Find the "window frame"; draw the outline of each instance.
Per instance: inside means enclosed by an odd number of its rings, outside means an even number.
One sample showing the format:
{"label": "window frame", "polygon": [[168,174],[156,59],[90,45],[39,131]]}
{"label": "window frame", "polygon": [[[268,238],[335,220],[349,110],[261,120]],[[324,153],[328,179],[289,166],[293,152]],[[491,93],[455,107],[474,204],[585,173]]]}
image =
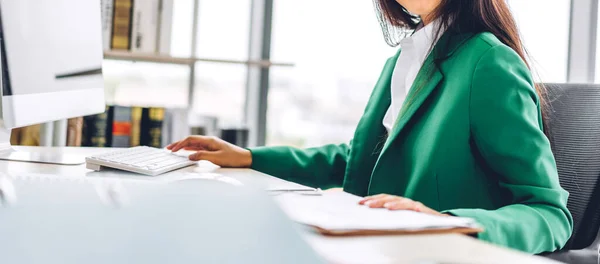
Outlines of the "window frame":
{"label": "window frame", "polygon": [[596,53],[598,14],[598,0],[571,0],[569,44],[569,49],[567,71],[567,82],[572,83],[591,83],[595,82]]}
{"label": "window frame", "polygon": [[[201,61],[240,64],[245,64],[248,68],[246,82],[246,95],[244,109],[244,123],[249,130],[249,146],[264,146],[266,141],[268,97],[270,72],[271,67],[294,67],[293,63],[271,63],[271,50],[273,11],[274,0],[251,0],[250,28],[249,32],[250,36],[248,45],[249,51],[247,61],[241,61],[198,58],[196,52],[198,37],[199,5],[198,0],[194,0],[194,10],[192,32],[192,58],[164,58],[165,61],[157,61],[155,57],[145,60],[142,55],[134,58],[117,53],[112,59],[120,59],[182,64],[190,65],[189,93],[190,107],[194,97],[195,75],[196,62]],[[599,0],[571,0],[570,9],[570,18],[567,63],[567,83],[591,83],[595,82],[597,32],[598,28],[598,14]]]}

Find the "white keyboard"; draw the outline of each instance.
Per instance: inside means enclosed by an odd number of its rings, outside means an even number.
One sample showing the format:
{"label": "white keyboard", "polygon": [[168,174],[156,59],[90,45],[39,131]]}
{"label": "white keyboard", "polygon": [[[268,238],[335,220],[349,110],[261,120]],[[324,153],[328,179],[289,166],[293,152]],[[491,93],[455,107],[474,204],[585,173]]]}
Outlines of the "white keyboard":
{"label": "white keyboard", "polygon": [[86,158],[86,168],[98,171],[103,167],[107,167],[148,175],[153,176],[195,164],[195,162],[190,160],[186,157],[176,155],[167,150],[142,146],[118,150],[112,152],[91,156]]}

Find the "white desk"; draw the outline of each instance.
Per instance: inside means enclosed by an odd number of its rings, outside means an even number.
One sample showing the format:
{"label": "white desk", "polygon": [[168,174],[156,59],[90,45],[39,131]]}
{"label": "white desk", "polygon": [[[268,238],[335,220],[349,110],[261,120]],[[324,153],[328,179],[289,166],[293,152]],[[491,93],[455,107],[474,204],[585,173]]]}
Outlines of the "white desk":
{"label": "white desk", "polygon": [[[507,249],[494,246],[463,235],[431,235],[397,236],[341,237],[326,237],[307,231],[303,235],[312,247],[327,260],[333,263],[437,263],[475,263],[557,263],[544,258],[531,256]],[[65,166],[29,163],[0,161],[0,171],[12,174],[29,173],[50,174],[82,177],[86,176],[121,177],[144,180],[158,181],[176,177],[186,172],[193,172],[199,168],[191,167],[156,177],[138,176],[128,173],[116,171],[94,172],[86,169],[85,165],[77,166]],[[262,185],[262,188],[291,188],[299,186],[249,169],[217,169],[215,172],[238,180],[243,183]],[[41,151],[53,153],[61,152],[86,156],[111,150],[96,148],[57,148],[17,147],[21,150]]]}

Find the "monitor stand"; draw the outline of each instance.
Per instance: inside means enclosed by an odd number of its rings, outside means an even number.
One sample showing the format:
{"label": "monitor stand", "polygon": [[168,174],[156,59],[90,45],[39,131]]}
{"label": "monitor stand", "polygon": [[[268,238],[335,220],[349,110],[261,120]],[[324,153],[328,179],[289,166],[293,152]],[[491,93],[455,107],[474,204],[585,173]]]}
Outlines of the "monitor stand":
{"label": "monitor stand", "polygon": [[57,151],[50,151],[42,149],[39,151],[24,151],[13,148],[10,143],[11,129],[0,128],[0,160],[27,162],[51,164],[64,165],[80,165],[85,163],[85,157],[61,153]]}

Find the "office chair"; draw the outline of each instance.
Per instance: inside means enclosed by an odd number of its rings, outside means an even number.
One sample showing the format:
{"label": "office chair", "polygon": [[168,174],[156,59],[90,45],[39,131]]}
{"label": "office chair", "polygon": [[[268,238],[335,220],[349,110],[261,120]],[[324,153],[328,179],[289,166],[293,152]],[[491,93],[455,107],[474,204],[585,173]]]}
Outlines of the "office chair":
{"label": "office chair", "polygon": [[584,84],[546,84],[547,91],[546,132],[551,141],[552,150],[555,157],[561,186],[570,193],[567,206],[574,218],[574,230],[571,238],[560,252],[551,253],[546,256],[554,259],[570,263],[598,263],[598,255],[596,239],[599,233],[600,219],[600,85]]}

